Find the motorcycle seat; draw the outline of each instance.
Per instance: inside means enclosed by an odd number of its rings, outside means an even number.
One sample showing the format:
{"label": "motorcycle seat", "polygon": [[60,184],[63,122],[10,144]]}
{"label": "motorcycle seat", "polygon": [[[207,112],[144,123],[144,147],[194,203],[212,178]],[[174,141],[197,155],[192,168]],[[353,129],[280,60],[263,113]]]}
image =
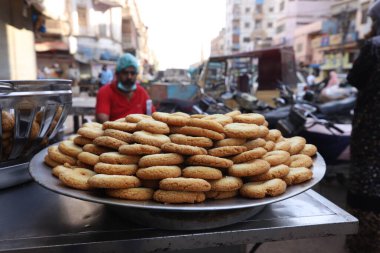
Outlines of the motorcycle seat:
{"label": "motorcycle seat", "polygon": [[318,104],[318,108],[320,111],[322,113],[326,115],[337,113],[345,111],[349,111],[349,110],[353,109],[356,101],[356,96],[351,96],[346,98],[334,101],[330,101],[322,104]]}

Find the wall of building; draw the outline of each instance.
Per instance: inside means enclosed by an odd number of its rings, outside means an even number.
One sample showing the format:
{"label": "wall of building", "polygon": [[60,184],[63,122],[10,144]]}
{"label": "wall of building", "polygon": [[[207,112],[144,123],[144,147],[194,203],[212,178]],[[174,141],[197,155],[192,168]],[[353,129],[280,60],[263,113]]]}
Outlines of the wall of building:
{"label": "wall of building", "polygon": [[25,79],[36,79],[36,58],[34,48],[34,37],[31,19],[31,14],[30,10],[22,0],[6,0],[1,2],[0,15],[0,79],[12,79],[16,80]]}

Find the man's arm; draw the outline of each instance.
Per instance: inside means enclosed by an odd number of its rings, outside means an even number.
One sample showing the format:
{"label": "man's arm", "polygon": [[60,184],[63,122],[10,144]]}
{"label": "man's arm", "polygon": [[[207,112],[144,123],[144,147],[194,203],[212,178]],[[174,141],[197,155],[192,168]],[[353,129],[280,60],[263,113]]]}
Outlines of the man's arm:
{"label": "man's arm", "polygon": [[109,120],[109,115],[102,113],[98,113],[100,114],[96,114],[96,121],[99,123],[104,123],[104,122]]}

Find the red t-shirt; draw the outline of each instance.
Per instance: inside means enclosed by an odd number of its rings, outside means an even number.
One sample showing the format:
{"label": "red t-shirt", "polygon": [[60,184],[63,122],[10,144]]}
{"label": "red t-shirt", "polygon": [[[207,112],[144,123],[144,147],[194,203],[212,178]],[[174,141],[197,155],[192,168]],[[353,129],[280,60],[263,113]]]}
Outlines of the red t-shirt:
{"label": "red t-shirt", "polygon": [[[138,84],[136,89],[131,99],[129,100],[124,97],[122,92],[117,89],[117,81],[115,80],[108,85],[106,85],[100,88],[97,95],[96,114],[100,114],[101,113],[109,115],[111,121],[124,117],[130,114],[146,114],[146,100],[150,99],[148,94],[145,89]],[[156,112],[154,106],[152,106],[152,112]]]}

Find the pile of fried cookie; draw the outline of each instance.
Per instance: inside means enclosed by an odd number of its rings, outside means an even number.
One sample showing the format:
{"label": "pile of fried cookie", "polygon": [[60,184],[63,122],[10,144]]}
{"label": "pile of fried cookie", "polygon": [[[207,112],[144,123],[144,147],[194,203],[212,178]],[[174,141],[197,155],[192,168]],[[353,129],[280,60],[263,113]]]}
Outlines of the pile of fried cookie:
{"label": "pile of fried cookie", "polygon": [[310,180],[313,176],[312,167],[317,148],[301,137],[284,138],[277,129],[268,130],[268,123],[263,115],[255,113],[243,114],[237,110],[226,114],[202,115],[189,115],[180,112],[174,113],[155,112],[152,116],[132,114],[116,121],[108,121],[102,124],[93,122],[84,124],[77,132],[75,136],[49,147],[44,162],[52,168],[52,172],[65,186],[82,190],[103,189],[106,195],[115,198],[144,201],[153,200],[163,203],[198,203],[210,199],[225,199],[237,196],[256,199],[283,194],[289,186]]}
{"label": "pile of fried cookie", "polygon": [[[1,136],[2,140],[1,159],[7,161],[9,156],[11,153],[13,148],[16,122],[15,121],[15,116],[11,113],[5,110],[1,110],[1,123],[2,131]],[[36,112],[36,114],[32,122],[29,134],[24,136],[22,134],[17,138],[22,138],[25,142],[25,151],[32,145],[34,140],[36,140],[41,132],[41,125],[43,125],[43,120],[44,115],[42,111]],[[49,128],[45,129],[43,133],[45,137],[38,144],[42,147],[47,146],[49,137],[55,128],[62,113],[62,107],[58,106],[55,113],[54,117],[51,122]]]}

